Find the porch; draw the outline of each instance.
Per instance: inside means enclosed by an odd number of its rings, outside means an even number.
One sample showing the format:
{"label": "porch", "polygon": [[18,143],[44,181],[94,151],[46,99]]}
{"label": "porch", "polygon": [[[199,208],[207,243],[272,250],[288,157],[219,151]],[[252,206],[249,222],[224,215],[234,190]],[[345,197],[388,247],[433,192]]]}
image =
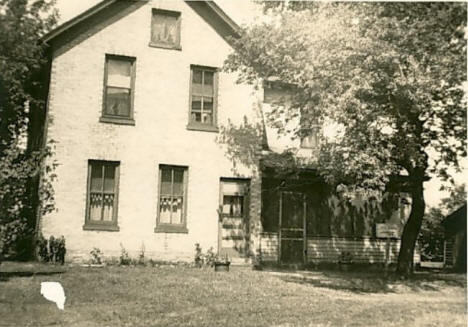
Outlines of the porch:
{"label": "porch", "polygon": [[[336,263],[343,252],[350,253],[354,264],[384,264],[387,260],[387,243],[389,248],[388,257],[388,263],[396,263],[400,244],[399,238],[385,239],[376,237],[375,228],[376,224],[404,218],[399,216],[405,214],[397,197],[391,196],[381,202],[376,200],[364,201],[357,199],[345,201],[335,193],[312,171],[302,171],[283,178],[278,178],[274,171],[268,169],[263,172],[261,191],[261,230],[257,247],[257,254],[260,260],[265,263],[314,265],[330,263]],[[418,255],[414,257],[418,261]]]}

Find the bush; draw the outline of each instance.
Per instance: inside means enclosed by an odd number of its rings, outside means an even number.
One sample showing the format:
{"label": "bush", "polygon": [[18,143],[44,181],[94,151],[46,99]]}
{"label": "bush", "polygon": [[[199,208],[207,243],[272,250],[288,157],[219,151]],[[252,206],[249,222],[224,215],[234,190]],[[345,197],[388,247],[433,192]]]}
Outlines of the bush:
{"label": "bush", "polygon": [[203,265],[203,256],[202,249],[199,244],[200,243],[196,243],[195,246],[195,255],[194,260],[195,266],[201,268]]}
{"label": "bush", "polygon": [[132,261],[128,253],[125,248],[124,248],[122,244],[120,244],[121,248],[121,254],[119,258],[119,264],[122,265],[129,265],[133,262]]}
{"label": "bush", "polygon": [[195,246],[195,250],[194,263],[196,267],[200,268],[204,266],[207,266],[211,267],[215,266],[215,263],[221,263],[219,262],[228,263],[229,259],[227,255],[221,258],[218,254],[215,253],[213,247],[209,248],[206,253],[203,253],[202,249],[199,244],[200,243],[196,243]]}
{"label": "bush", "polygon": [[99,248],[95,247],[90,251],[91,259],[91,264],[95,264],[99,265],[102,264],[102,257],[103,253],[102,252]]}
{"label": "bush", "polygon": [[142,244],[138,258],[138,262],[136,262],[140,265],[146,266],[145,251],[145,247],[143,242]]}
{"label": "bush", "polygon": [[36,241],[37,250],[40,260],[44,262],[59,263],[63,265],[65,261],[66,249],[65,239],[62,235],[59,239],[51,235],[48,242],[41,233]]}

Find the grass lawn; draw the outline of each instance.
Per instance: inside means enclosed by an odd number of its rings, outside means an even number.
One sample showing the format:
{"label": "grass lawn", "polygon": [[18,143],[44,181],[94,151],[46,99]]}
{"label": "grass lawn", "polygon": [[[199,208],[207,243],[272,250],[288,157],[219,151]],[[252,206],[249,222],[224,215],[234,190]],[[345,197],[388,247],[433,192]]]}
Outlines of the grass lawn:
{"label": "grass lawn", "polygon": [[[142,267],[114,267],[94,268],[11,263],[7,261],[0,266],[0,326],[399,326],[467,326],[466,301],[466,275],[419,273],[413,280],[405,281],[386,280],[374,273],[304,272],[282,272],[254,271],[246,267],[232,267],[230,272],[216,273],[210,269],[200,269],[176,266]],[[44,281],[56,281],[62,284],[67,298],[64,311],[59,310],[54,303],[47,301],[40,293],[40,283]]]}

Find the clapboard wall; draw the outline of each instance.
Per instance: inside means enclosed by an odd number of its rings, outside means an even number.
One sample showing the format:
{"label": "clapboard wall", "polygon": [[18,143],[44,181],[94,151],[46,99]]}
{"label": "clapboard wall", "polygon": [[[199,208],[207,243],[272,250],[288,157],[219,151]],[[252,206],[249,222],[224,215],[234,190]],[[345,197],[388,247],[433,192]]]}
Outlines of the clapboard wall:
{"label": "clapboard wall", "polygon": [[[307,237],[307,261],[310,263],[330,263],[337,262],[341,253],[345,251],[351,253],[353,258],[353,262],[358,263],[385,263],[386,240],[367,237],[357,238],[335,237]],[[261,260],[265,262],[278,262],[278,233],[262,233],[260,246]],[[397,261],[400,244],[400,239],[392,239],[390,242],[390,263],[394,263]],[[420,262],[419,253],[415,250],[414,262]]]}

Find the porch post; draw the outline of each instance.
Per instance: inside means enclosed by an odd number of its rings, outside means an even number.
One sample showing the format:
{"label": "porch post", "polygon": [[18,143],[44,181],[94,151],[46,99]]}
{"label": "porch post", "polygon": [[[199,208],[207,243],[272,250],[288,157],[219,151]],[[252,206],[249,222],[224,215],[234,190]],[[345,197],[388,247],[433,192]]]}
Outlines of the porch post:
{"label": "porch post", "polygon": [[304,192],[303,197],[303,263],[306,264],[307,264],[307,218],[307,206],[306,195]]}

